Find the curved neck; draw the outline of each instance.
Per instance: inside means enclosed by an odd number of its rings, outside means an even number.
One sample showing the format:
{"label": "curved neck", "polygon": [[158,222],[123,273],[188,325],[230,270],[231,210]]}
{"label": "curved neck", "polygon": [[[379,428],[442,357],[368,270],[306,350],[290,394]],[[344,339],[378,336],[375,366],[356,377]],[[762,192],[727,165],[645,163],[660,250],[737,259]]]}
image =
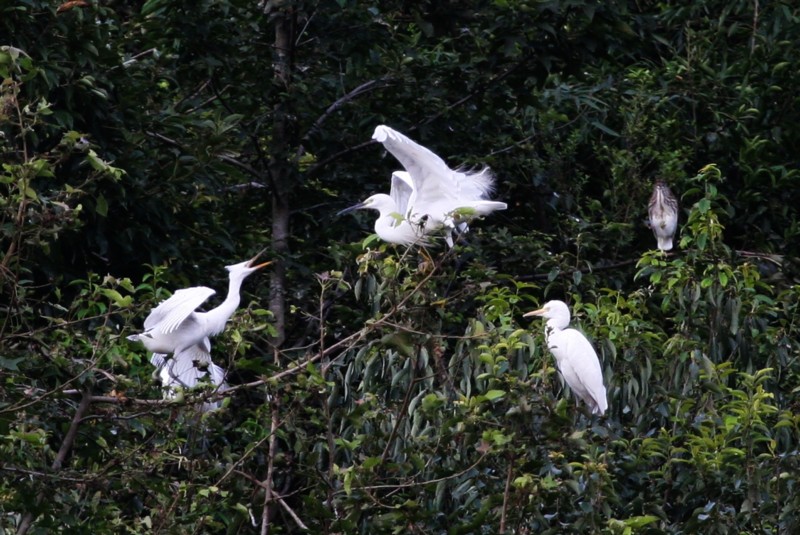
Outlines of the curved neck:
{"label": "curved neck", "polygon": [[550,329],[560,331],[568,328],[569,324],[569,318],[557,317],[552,317],[546,322],[546,326]]}
{"label": "curved neck", "polygon": [[231,277],[229,281],[228,293],[224,301],[217,307],[211,310],[203,315],[206,323],[208,335],[213,336],[223,331],[227,322],[239,306],[240,300],[240,290],[243,280],[241,277]]}

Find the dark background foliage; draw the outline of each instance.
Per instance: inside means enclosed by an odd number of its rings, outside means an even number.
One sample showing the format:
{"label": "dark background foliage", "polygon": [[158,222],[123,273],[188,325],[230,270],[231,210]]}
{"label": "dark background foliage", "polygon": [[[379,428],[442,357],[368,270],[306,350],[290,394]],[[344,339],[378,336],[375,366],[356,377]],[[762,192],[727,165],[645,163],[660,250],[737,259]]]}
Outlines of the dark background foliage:
{"label": "dark background foliage", "polygon": [[[797,524],[798,370],[798,106],[797,41],[800,13],[793,2],[594,2],[585,0],[464,2],[234,1],[55,2],[0,2],[0,312],[0,532],[319,533],[791,533]],[[335,215],[339,210],[386,188],[397,162],[370,138],[376,125],[389,124],[443,156],[451,166],[490,166],[498,178],[495,195],[510,207],[476,223],[453,250],[395,247],[371,238],[373,214]],[[162,400],[144,349],[126,341],[154,305],[178,288],[202,284],[223,290],[226,266],[267,248],[273,272],[246,280],[243,305],[214,344],[213,358],[228,370],[231,385],[221,410],[202,415],[197,401],[212,394],[200,388],[176,401]],[[609,411],[604,418],[590,417],[564,388],[541,337],[542,325],[522,321],[522,313],[556,297],[570,303],[574,321],[595,343],[608,387]],[[664,257],[645,224],[647,201],[655,178],[667,180],[682,202],[677,251]]]}

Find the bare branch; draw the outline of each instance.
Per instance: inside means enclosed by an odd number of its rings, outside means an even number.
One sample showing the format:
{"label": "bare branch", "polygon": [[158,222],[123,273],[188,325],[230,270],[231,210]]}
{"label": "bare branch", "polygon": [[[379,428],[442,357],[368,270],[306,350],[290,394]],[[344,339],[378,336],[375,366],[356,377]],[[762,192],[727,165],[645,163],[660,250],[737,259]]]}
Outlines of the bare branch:
{"label": "bare branch", "polygon": [[271,418],[270,437],[268,457],[267,475],[262,486],[265,490],[265,497],[263,501],[261,535],[267,535],[269,531],[269,508],[270,504],[273,499],[273,480],[274,462],[277,447],[278,407],[276,399],[271,401]]}
{"label": "bare branch", "polygon": [[501,516],[499,528],[499,533],[504,534],[506,531],[505,527],[509,501],[511,480],[513,472],[513,459],[510,458],[507,473],[507,477],[504,492],[502,511]]}
{"label": "bare branch", "polygon": [[277,501],[292,518],[301,529],[307,530],[309,529],[297,515],[288,505],[282,498],[277,498]]}
{"label": "bare branch", "polygon": [[[301,529],[308,530],[307,526],[297,515],[285,501],[284,497],[289,495],[279,495],[272,489],[272,493],[273,499],[279,503],[287,512]],[[245,472],[239,470],[235,470],[236,473],[244,477],[258,486],[266,490],[267,488],[266,484],[258,479],[254,476]]]}
{"label": "bare branch", "polygon": [[[480,85],[470,93],[441,109],[436,113],[418,124],[408,129],[407,133],[416,131],[420,126],[432,123],[443,115],[456,108],[463,105],[484,92],[489,88],[501,81],[525,64],[530,58],[526,56],[503,72],[494,76],[485,83]],[[322,160],[308,170],[307,176],[312,178],[320,174],[325,167],[347,155],[361,150],[377,142],[373,140],[369,140],[338,152]],[[309,133],[314,130],[312,128]]]}
{"label": "bare branch", "polygon": [[[78,430],[79,425],[83,418],[91,403],[91,397],[87,391],[84,391],[82,399],[76,410],[69,428],[64,438],[51,467],[52,471],[59,471],[61,468],[74,443]],[[33,511],[37,506],[28,510],[24,515],[21,520],[17,530],[17,535],[23,535],[28,532],[35,518]],[[43,490],[37,497],[36,501],[37,505],[41,503],[46,496]]]}
{"label": "bare branch", "polygon": [[351,153],[359,151],[378,142],[374,140],[369,140],[338,152],[322,160],[310,168],[306,174],[310,179],[321,173],[323,169],[332,163]]}
{"label": "bare branch", "polygon": [[371,80],[360,85],[343,96],[330,105],[326,110],[314,123],[303,137],[303,139],[307,139],[320,128],[327,118],[344,105],[359,96],[372,90],[388,86],[388,77],[379,79]]}
{"label": "bare branch", "polygon": [[[398,484],[388,484],[367,486],[355,487],[350,488],[350,492],[357,491],[384,490],[388,489],[395,490],[430,485],[458,478],[476,468],[486,457],[490,453],[486,450],[477,461],[465,469],[453,474],[436,479]],[[343,489],[336,492],[340,494],[345,492]]]}
{"label": "bare branch", "polygon": [[410,367],[410,379],[408,388],[403,400],[401,408],[397,415],[397,418],[388,438],[383,452],[381,456],[381,464],[385,462],[388,456],[394,440],[398,433],[401,424],[406,414],[411,400],[414,387],[417,383],[416,374],[417,360],[415,356]]}
{"label": "bare branch", "polygon": [[[227,163],[261,180],[265,179],[262,173],[250,166],[232,157],[225,154],[216,154],[215,156],[222,161]],[[179,148],[185,152],[189,152],[187,148],[177,141],[157,132],[147,131],[146,134],[152,137],[170,145]]]}

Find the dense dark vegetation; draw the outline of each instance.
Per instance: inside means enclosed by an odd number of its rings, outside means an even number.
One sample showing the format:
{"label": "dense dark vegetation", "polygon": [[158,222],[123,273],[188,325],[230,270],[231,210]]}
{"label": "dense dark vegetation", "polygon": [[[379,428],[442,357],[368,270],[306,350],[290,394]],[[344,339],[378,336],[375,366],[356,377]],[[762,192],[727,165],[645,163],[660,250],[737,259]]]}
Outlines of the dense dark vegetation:
{"label": "dense dark vegetation", "polygon": [[[0,513],[0,533],[300,533],[533,533],[793,533],[797,527],[799,354],[798,284],[800,100],[797,96],[800,10],[794,2],[519,0],[484,2],[221,1],[0,2]],[[372,237],[372,213],[335,217],[337,210],[387,188],[397,162],[369,138],[377,124],[388,124],[441,154],[452,165],[491,166],[498,178],[496,196],[510,207],[478,223],[456,248],[410,249],[383,244]],[[213,348],[213,358],[231,372],[222,410],[198,414],[202,388],[178,401],[164,401],[143,348],[125,340],[154,306],[177,288],[202,284],[225,290],[226,266],[265,248],[275,260],[273,272],[248,278],[243,305]],[[565,392],[542,339],[540,322],[523,322],[522,313],[554,298],[566,300],[600,355],[609,395],[608,415],[592,418]],[[667,180],[681,201],[677,251],[665,257],[644,223],[648,197],[656,178]]]}

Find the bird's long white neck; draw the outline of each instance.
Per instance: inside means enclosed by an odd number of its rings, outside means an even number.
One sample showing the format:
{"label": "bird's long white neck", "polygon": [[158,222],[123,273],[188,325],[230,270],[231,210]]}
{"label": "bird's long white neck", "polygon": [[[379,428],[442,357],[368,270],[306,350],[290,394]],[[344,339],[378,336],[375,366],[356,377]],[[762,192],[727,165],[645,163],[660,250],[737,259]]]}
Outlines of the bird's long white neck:
{"label": "bird's long white neck", "polygon": [[545,325],[545,338],[548,342],[553,334],[565,330],[569,325],[569,318],[565,318],[561,317],[555,317],[548,319]]}
{"label": "bird's long white neck", "polygon": [[547,327],[556,330],[562,330],[566,329],[569,325],[569,318],[558,317],[554,317],[549,319],[546,323]]}
{"label": "bird's long white neck", "polygon": [[243,280],[241,277],[231,277],[229,281],[228,293],[224,301],[217,307],[205,313],[199,313],[198,316],[202,317],[206,325],[209,336],[214,336],[223,331],[227,322],[239,306],[240,300],[240,290]]}

